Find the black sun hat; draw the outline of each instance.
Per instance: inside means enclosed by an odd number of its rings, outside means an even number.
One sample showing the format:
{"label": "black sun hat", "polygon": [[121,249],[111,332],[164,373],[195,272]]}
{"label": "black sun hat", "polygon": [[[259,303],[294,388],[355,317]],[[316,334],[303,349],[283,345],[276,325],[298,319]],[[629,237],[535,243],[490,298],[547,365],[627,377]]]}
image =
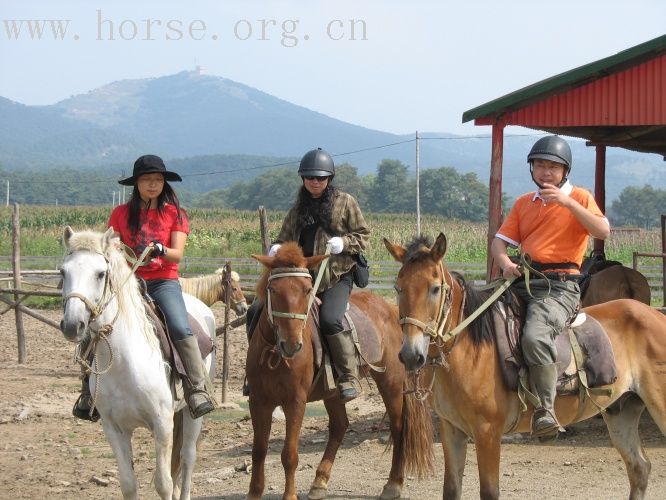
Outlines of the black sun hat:
{"label": "black sun hat", "polygon": [[131,186],[135,185],[137,178],[143,174],[158,173],[163,174],[166,181],[182,181],[181,176],[175,172],[167,171],[163,160],[158,156],[149,154],[141,156],[135,161],[133,169],[133,175],[117,182],[122,185]]}

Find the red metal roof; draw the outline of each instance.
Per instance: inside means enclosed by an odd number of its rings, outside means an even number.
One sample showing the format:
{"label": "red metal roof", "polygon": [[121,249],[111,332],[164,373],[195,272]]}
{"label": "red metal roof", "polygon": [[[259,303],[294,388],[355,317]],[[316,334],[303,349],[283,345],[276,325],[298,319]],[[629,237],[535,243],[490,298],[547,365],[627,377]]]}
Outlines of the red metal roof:
{"label": "red metal roof", "polygon": [[[663,91],[666,87],[666,54],[638,65],[598,79],[573,89],[553,95],[532,104],[504,114],[501,119],[509,124],[530,127],[622,126],[657,125],[666,124],[666,96]],[[489,125],[495,122],[494,117],[475,119],[475,125]]]}

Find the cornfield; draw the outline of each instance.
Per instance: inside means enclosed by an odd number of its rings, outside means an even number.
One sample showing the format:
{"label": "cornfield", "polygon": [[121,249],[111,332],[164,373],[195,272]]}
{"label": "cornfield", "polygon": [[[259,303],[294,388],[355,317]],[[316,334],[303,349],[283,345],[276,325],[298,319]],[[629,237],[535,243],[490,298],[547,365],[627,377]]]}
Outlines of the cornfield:
{"label": "cornfield", "polygon": [[[257,212],[216,209],[191,209],[189,213],[191,231],[187,245],[187,255],[194,257],[246,257],[253,253],[261,252],[259,218]],[[105,229],[110,211],[109,207],[29,206],[25,205],[20,207],[21,241],[21,255],[50,256],[62,255],[61,237],[65,226],[70,225],[76,230],[87,228],[101,231]],[[486,263],[487,226],[483,223],[451,220],[436,216],[428,215],[422,217],[421,226],[423,234],[435,237],[443,231],[448,237],[447,260],[452,262],[473,263]],[[393,242],[407,243],[416,232],[415,214],[366,214],[367,221],[372,231],[371,245],[367,255],[371,261],[390,260],[381,240],[386,238]],[[613,233],[606,243],[606,258],[620,261],[631,266],[633,252],[661,252],[661,236],[659,230],[621,230]],[[11,255],[12,207],[0,207],[0,255]],[[271,238],[277,237],[284,212],[268,213],[269,233]]]}

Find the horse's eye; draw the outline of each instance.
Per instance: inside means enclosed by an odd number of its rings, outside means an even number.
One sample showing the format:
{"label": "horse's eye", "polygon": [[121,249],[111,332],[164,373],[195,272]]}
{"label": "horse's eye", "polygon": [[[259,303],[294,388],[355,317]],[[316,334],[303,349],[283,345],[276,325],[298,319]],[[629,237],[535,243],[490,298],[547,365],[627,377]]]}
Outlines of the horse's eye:
{"label": "horse's eye", "polygon": [[98,272],[97,279],[100,280],[104,279],[106,272],[104,271]]}
{"label": "horse's eye", "polygon": [[304,289],[305,295],[308,295],[312,293],[313,289],[313,287],[309,287]]}
{"label": "horse's eye", "polygon": [[399,294],[403,291],[402,290],[398,285],[394,285],[394,288],[397,294]]}
{"label": "horse's eye", "polygon": [[62,275],[60,276],[64,276],[65,272],[63,268],[61,268],[60,267],[59,272]]}
{"label": "horse's eye", "polygon": [[433,295],[437,295],[439,294],[441,290],[441,286],[437,285],[435,286],[433,286],[431,292]]}

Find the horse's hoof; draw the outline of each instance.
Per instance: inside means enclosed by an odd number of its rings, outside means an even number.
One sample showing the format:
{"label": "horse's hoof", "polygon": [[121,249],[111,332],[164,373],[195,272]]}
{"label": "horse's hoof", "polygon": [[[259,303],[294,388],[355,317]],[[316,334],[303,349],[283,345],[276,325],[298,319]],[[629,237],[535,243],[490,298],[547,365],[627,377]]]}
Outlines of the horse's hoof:
{"label": "horse's hoof", "polygon": [[312,486],[308,494],[308,500],[321,500],[327,497],[327,488],[323,487],[316,486]]}
{"label": "horse's hoof", "polygon": [[401,487],[395,484],[386,484],[383,488],[383,490],[379,498],[382,500],[392,500],[401,498]]}

